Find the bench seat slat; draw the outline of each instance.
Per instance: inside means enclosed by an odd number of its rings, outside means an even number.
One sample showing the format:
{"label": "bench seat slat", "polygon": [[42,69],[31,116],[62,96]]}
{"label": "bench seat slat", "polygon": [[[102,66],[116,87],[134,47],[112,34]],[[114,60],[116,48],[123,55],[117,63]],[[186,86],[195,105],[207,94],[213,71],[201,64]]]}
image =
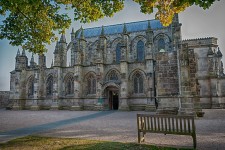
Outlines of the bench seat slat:
{"label": "bench seat slat", "polygon": [[176,132],[170,131],[165,131],[151,130],[139,130],[140,132],[153,133],[160,133],[169,134],[182,135],[192,135],[192,133]]}
{"label": "bench seat slat", "polygon": [[165,118],[161,117],[161,131],[164,131],[164,119]]}
{"label": "bench seat slat", "polygon": [[187,132],[186,127],[186,118],[183,118],[184,124],[184,132]]}
{"label": "bench seat slat", "polygon": [[153,128],[153,121],[152,117],[150,117],[151,125],[151,131]]}
{"label": "bench seat slat", "polygon": [[190,123],[190,119],[188,119],[188,132],[190,133],[191,132]]}
{"label": "bench seat slat", "polygon": [[179,118],[180,128],[181,133],[182,131],[182,120],[183,119]]}
{"label": "bench seat slat", "polygon": [[157,130],[156,121],[156,117],[154,117],[154,130]]}
{"label": "bench seat slat", "polygon": [[172,118],[168,117],[169,130],[170,132],[171,130],[171,124],[170,119]]}
{"label": "bench seat slat", "polygon": [[174,133],[175,131],[175,127],[174,122],[174,118],[172,118],[172,127]]}
{"label": "bench seat slat", "polygon": [[176,132],[180,131],[179,130],[178,122],[178,118],[176,118]]}
{"label": "bench seat slat", "polygon": [[165,119],[165,131],[167,131],[167,118],[163,118]]}
{"label": "bench seat slat", "polygon": [[158,116],[157,118],[157,122],[158,128],[157,126],[159,132],[160,130],[161,132],[160,128],[160,121]]}

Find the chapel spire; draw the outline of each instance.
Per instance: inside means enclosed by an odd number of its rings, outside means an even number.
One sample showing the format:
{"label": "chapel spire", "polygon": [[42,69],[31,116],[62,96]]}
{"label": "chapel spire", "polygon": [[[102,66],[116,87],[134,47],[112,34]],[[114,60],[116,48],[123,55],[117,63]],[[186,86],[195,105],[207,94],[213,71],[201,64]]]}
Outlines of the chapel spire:
{"label": "chapel spire", "polygon": [[104,36],[105,35],[104,26],[102,26],[101,31],[101,36]]}
{"label": "chapel spire", "polygon": [[81,26],[80,30],[81,30],[80,40],[81,39],[85,39],[83,27]]}
{"label": "chapel spire", "polygon": [[123,34],[127,34],[127,28],[125,23],[124,22],[123,30]]}
{"label": "chapel spire", "polygon": [[218,46],[217,57],[222,57],[223,56],[221,52],[219,47]]}
{"label": "chapel spire", "polygon": [[18,48],[17,55],[18,56],[20,56],[20,50]]}
{"label": "chapel spire", "polygon": [[66,43],[66,40],[65,33],[63,33],[61,34],[60,43]]}
{"label": "chapel spire", "polygon": [[150,20],[148,20],[148,30],[152,30]]}
{"label": "chapel spire", "polygon": [[32,53],[31,61],[29,62],[34,62],[34,56],[33,55],[35,54]]}
{"label": "chapel spire", "polygon": [[23,49],[22,54],[22,56],[26,56],[25,49]]}
{"label": "chapel spire", "polygon": [[72,28],[71,37],[71,41],[74,41],[76,36],[75,31],[74,33],[74,28]]}

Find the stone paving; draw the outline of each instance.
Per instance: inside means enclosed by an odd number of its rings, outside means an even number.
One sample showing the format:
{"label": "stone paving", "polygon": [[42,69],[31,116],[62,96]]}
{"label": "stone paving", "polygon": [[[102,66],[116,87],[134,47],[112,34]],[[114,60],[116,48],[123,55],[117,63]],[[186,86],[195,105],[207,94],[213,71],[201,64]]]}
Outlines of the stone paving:
{"label": "stone paving", "polygon": [[[4,142],[15,138],[32,134],[46,136],[65,137],[67,138],[72,137],[90,139],[104,140],[124,142],[137,142],[137,136],[136,113],[145,113],[147,112],[135,111],[126,112],[116,111],[105,111],[101,112],[95,111],[26,111],[28,110],[20,111],[9,111],[1,109],[0,112],[0,142]],[[199,118],[195,120],[197,136],[197,149],[208,150],[225,150],[225,110],[213,109],[215,110],[204,110],[205,114],[204,118]],[[193,145],[191,136],[154,134],[146,133],[146,144],[150,144],[183,148],[192,148]]]}

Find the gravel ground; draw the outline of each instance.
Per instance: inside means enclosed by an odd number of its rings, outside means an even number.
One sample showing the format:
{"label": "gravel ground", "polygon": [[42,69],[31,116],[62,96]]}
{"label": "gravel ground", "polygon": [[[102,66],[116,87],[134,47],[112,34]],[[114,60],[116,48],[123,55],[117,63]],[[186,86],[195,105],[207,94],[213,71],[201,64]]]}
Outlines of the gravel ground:
{"label": "gravel ground", "polygon": [[[147,112],[133,111],[129,112],[113,111],[100,112],[90,111],[12,111],[0,110],[0,142],[4,142],[11,139],[29,134],[36,134],[44,136],[66,137],[67,138],[74,137],[79,138],[103,140],[115,141],[124,142],[137,142],[137,136],[136,113],[145,113]],[[215,110],[202,110],[205,112],[205,116],[202,118],[197,118],[195,121],[196,126],[197,142],[197,149],[208,150],[225,150],[225,110],[213,109]],[[191,136],[170,135],[156,134],[146,133],[146,141],[145,143],[157,145],[177,147],[180,148],[192,148],[193,144]],[[24,132],[28,129],[30,131],[23,135],[18,135],[11,131],[17,129],[22,132]],[[41,130],[35,130],[38,125],[43,125]],[[7,137],[6,134],[10,134],[13,133],[12,136]]]}

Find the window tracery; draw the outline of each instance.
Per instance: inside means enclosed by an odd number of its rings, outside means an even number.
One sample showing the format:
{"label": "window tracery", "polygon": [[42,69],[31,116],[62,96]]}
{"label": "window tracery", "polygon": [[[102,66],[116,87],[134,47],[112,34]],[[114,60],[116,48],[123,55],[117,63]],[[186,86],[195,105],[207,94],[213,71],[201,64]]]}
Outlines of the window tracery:
{"label": "window tracery", "polygon": [[165,51],[165,40],[162,38],[161,37],[158,41],[158,50],[159,52],[162,51],[160,52]]}
{"label": "window tracery", "polygon": [[121,43],[118,43],[116,47],[116,63],[120,63],[121,57]]}
{"label": "window tracery", "polygon": [[117,81],[118,79],[118,77],[116,71],[115,72],[114,70],[110,72],[108,76],[108,80],[111,81]]}
{"label": "window tracery", "polygon": [[69,95],[74,93],[74,80],[72,76],[71,76],[67,77],[67,78],[65,82],[65,91],[66,95]]}
{"label": "window tracery", "polygon": [[33,97],[34,93],[34,80],[35,79],[31,78],[30,79],[28,82],[28,95],[29,99],[31,97]]}
{"label": "window tracery", "polygon": [[137,61],[142,62],[140,61],[144,61],[144,42],[140,40],[139,40],[137,44]]}
{"label": "window tracery", "polygon": [[143,77],[139,72],[135,74],[133,78],[134,85],[133,83],[134,87],[134,93],[138,94],[139,93],[143,93],[144,92],[143,89]]}
{"label": "window tracery", "polygon": [[87,80],[87,85],[88,91],[87,89],[87,94],[96,94],[96,80],[93,75],[90,75]]}
{"label": "window tracery", "polygon": [[52,96],[53,94],[53,76],[52,75],[48,77],[46,84],[46,92],[47,96]]}

